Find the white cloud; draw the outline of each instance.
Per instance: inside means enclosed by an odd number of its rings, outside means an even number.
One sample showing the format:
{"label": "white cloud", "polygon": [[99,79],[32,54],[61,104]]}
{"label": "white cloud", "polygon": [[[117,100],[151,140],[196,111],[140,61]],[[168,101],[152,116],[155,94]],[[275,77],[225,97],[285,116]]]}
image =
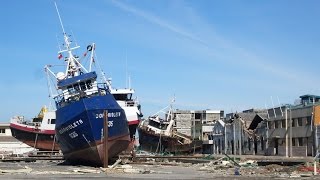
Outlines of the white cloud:
{"label": "white cloud", "polygon": [[[312,82],[315,80],[306,80],[304,73],[298,72],[288,65],[285,67],[281,67],[281,63],[273,64],[262,57],[260,57],[244,48],[237,45],[218,34],[212,25],[204,20],[193,8],[180,1],[174,1],[175,7],[178,8],[180,14],[184,13],[182,16],[193,24],[192,28],[187,29],[177,25],[177,23],[173,23],[167,20],[163,19],[145,11],[116,0],[111,0],[112,4],[124,11],[131,13],[144,19],[149,22],[171,31],[192,41],[201,45],[199,48],[206,48],[207,56],[214,56],[217,60],[222,58],[226,64],[240,64],[248,69],[259,69],[260,72],[269,76],[273,76],[282,80],[288,80],[292,82],[298,81],[307,84]],[[189,29],[193,29],[198,33],[191,33]],[[226,52],[218,52],[222,50]]]}
{"label": "white cloud", "polygon": [[188,32],[184,30],[179,27],[169,23],[167,21],[163,20],[160,18],[146,12],[133,7],[121,2],[116,0],[112,0],[111,2],[116,6],[121,9],[125,11],[129,12],[137,16],[139,16],[143,18],[151,23],[153,23],[167,29],[171,31],[187,38],[194,41],[202,44],[206,46],[209,46],[206,44],[208,43],[203,40]]}

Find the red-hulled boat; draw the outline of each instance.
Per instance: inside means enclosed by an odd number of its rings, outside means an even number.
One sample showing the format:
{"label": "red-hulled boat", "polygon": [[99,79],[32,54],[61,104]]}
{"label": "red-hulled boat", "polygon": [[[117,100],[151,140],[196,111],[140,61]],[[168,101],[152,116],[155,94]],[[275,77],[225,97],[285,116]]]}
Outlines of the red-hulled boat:
{"label": "red-hulled boat", "polygon": [[60,149],[58,144],[56,143],[55,132],[55,111],[50,111],[45,107],[43,107],[37,117],[33,118],[30,120],[25,119],[24,116],[15,116],[11,118],[10,123],[10,127],[13,137],[26,144],[37,149],[45,151],[55,151]]}

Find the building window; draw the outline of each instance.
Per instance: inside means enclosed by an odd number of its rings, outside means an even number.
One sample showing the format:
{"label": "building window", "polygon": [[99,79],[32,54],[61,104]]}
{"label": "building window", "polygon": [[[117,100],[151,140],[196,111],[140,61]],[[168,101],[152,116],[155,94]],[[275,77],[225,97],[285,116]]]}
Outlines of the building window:
{"label": "building window", "polygon": [[222,150],[225,150],[225,144],[223,140],[222,141]]}
{"label": "building window", "polygon": [[295,139],[296,138],[292,138],[292,146],[296,146]]}
{"label": "building window", "polygon": [[303,138],[298,138],[298,146],[303,146]]}
{"label": "building window", "polygon": [[0,129],[0,134],[5,134],[5,129]]}
{"label": "building window", "polygon": [[206,115],[206,113],[203,113],[202,116],[202,120],[207,120]]}
{"label": "building window", "polygon": [[311,116],[308,116],[306,120],[306,125],[311,125]]}
{"label": "building window", "polygon": [[282,128],[286,128],[286,124],[285,120],[280,121],[282,122]]}
{"label": "building window", "polygon": [[295,119],[292,119],[291,122],[291,124],[292,122],[291,127],[295,127]]}
{"label": "building window", "polygon": [[298,126],[303,126],[303,123],[302,118],[298,118]]}
{"label": "building window", "polygon": [[274,121],[275,125],[275,129],[279,128],[278,123],[278,121]]}
{"label": "building window", "polygon": [[272,122],[270,120],[268,123],[268,129],[273,129],[272,124]]}

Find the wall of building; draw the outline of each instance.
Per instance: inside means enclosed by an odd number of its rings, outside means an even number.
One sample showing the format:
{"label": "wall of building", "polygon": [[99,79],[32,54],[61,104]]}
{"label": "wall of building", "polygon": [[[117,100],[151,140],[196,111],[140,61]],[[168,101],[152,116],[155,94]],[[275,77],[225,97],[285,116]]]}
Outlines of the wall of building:
{"label": "wall of building", "polygon": [[182,110],[178,110],[174,112],[175,122],[176,128],[175,126],[176,131],[182,133],[195,139],[201,140],[204,134],[203,134],[202,130],[202,126],[208,124],[212,124],[217,120],[221,119],[220,115],[223,114],[223,111],[215,110],[208,110],[194,111]]}
{"label": "wall of building", "polygon": [[314,125],[319,126],[320,124],[320,105],[316,105],[315,107],[314,105]]}
{"label": "wall of building", "polygon": [[[313,137],[312,122],[313,110],[313,106],[301,106],[291,107],[289,106],[283,109],[281,114],[280,112],[280,108],[276,108],[276,116],[272,116],[268,121],[268,136],[269,134],[268,143],[269,148],[267,151],[267,155],[292,156],[303,156],[312,155],[313,147],[312,143]],[[274,110],[273,109],[269,109],[269,112]]]}
{"label": "wall of building", "polygon": [[9,125],[10,124],[0,124],[0,136],[12,136],[11,131]]}
{"label": "wall of building", "polygon": [[267,142],[268,144],[268,141],[267,136],[268,138],[267,129],[267,121],[263,121],[261,122],[260,122],[255,130],[255,134],[256,134],[255,140],[257,145],[257,150],[256,154],[259,155],[264,155],[266,154],[266,150],[268,147]]}

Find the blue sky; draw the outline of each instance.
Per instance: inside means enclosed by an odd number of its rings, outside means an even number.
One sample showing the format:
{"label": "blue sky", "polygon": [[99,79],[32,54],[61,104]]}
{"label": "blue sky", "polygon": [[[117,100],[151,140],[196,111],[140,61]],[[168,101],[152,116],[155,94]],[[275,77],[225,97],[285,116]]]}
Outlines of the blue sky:
{"label": "blue sky", "polygon": [[[285,0],[257,1],[173,0],[123,0],[119,1],[105,0],[79,1],[71,0],[56,0],[67,32],[72,32],[77,43],[84,48],[92,42],[96,42],[98,59],[107,75],[113,79],[113,85],[120,88],[126,86],[126,74],[130,74],[132,86],[141,103],[145,116],[155,112],[168,104],[175,94],[176,100],[175,108],[200,110],[205,109],[220,109],[226,112],[239,111],[253,107],[262,108],[271,106],[271,95],[275,104],[282,103],[292,103],[302,94],[320,94],[318,82],[319,77],[320,17],[320,1],[303,1]],[[47,64],[56,64],[61,63],[57,58],[58,45],[57,36],[61,38],[62,33],[54,5],[52,0],[13,0],[1,2],[0,11],[1,26],[0,31],[0,50],[1,56],[0,87],[1,101],[0,122],[9,122],[10,117],[18,114],[32,117],[36,115],[42,106],[49,104],[47,83],[43,68]]]}

